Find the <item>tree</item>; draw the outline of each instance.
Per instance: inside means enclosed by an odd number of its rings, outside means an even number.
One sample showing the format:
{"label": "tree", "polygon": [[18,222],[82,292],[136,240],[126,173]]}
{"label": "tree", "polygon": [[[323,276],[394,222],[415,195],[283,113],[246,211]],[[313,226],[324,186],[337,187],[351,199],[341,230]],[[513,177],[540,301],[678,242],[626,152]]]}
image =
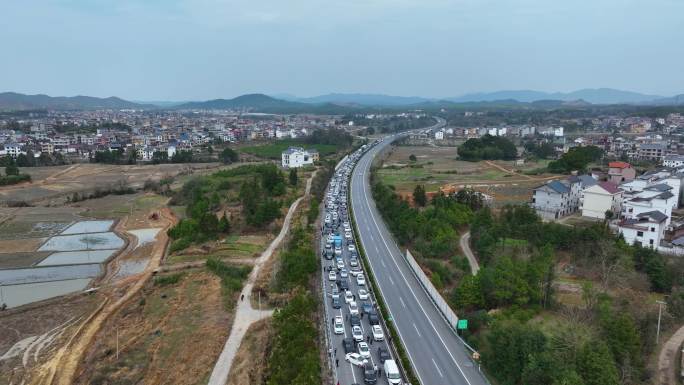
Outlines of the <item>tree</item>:
{"label": "tree", "polygon": [[290,185],[295,186],[297,185],[298,181],[298,176],[296,167],[289,170],[289,181]]}
{"label": "tree", "polygon": [[223,163],[228,164],[236,162],[239,160],[239,156],[237,152],[232,149],[232,148],[227,147],[220,153],[220,158]]}
{"label": "tree", "polygon": [[417,160],[416,156],[414,154],[410,154],[409,159],[412,162],[416,162]]}
{"label": "tree", "polygon": [[586,385],[620,385],[618,372],[608,347],[602,341],[590,341],[578,352],[577,363],[577,370]]}
{"label": "tree", "polygon": [[13,163],[5,167],[5,173],[7,176],[14,175],[19,175],[19,169],[16,165],[16,164]]}
{"label": "tree", "polygon": [[227,217],[227,212],[224,212],[224,214],[219,221],[218,230],[222,233],[228,233],[230,230],[230,224]]}
{"label": "tree", "polygon": [[415,203],[419,206],[424,207],[427,203],[427,198],[426,194],[425,189],[422,185],[417,185],[414,190],[413,195],[413,199]]}

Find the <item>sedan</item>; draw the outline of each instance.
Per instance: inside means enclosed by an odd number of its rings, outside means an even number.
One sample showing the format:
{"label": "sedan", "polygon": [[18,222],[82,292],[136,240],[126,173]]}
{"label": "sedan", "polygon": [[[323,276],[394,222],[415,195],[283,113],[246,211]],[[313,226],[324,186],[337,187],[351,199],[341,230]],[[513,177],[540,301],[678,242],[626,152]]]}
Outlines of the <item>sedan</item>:
{"label": "sedan", "polygon": [[345,354],[348,353],[354,352],[354,340],[351,338],[344,338],[342,342]]}
{"label": "sedan", "polygon": [[335,271],[333,270],[334,271],[330,271],[328,275],[328,279],[331,281],[336,281],[337,279],[337,275]]}
{"label": "sedan", "polygon": [[359,308],[356,302],[354,301],[353,301],[349,303],[349,308],[351,316],[352,315],[359,315]]}
{"label": "sedan", "polygon": [[339,297],[339,296],[337,297],[333,297],[332,302],[332,307],[335,309],[340,309],[341,307],[341,301]]}
{"label": "sedan", "polygon": [[345,303],[348,304],[354,301],[354,296],[352,292],[350,291],[345,291],[345,296],[344,294],[345,299]]}
{"label": "sedan", "polygon": [[360,326],[361,324],[361,320],[359,315],[355,314],[351,315],[350,315],[349,319],[351,327],[352,326]]}
{"label": "sedan", "polygon": [[353,252],[356,251],[356,248],[354,244],[349,244],[348,247],[349,252]]}
{"label": "sedan", "polygon": [[345,356],[345,360],[353,365],[361,367],[364,367],[368,360],[362,356],[358,353],[353,352],[351,353],[347,353]]}
{"label": "sedan", "polygon": [[344,261],[340,260],[337,263],[337,268],[341,270],[342,269],[345,267]]}
{"label": "sedan", "polygon": [[364,289],[359,289],[358,292],[358,296],[360,300],[368,300],[369,296],[368,292]]}
{"label": "sedan", "polygon": [[370,359],[371,355],[371,353],[368,344],[365,342],[359,342],[357,345],[358,352],[360,356],[366,359]]}
{"label": "sedan", "polygon": [[391,359],[391,356],[388,350],[385,348],[381,346],[377,349],[378,356],[381,363],[384,364],[385,361]]}
{"label": "sedan", "polygon": [[360,326],[353,326],[352,329],[352,337],[353,337],[355,341],[360,342],[364,340],[364,337],[363,332]]}
{"label": "sedan", "polygon": [[343,320],[341,316],[336,316],[334,322],[334,334],[344,334],[344,327]]}
{"label": "sedan", "polygon": [[372,327],[372,331],[373,339],[376,341],[380,341],[384,340],[384,334],[380,325],[373,325]]}
{"label": "sedan", "polygon": [[350,260],[350,266],[353,267],[358,267],[359,263],[358,264],[358,259],[353,257]]}
{"label": "sedan", "polygon": [[359,274],[356,276],[357,284],[357,285],[361,286],[365,286],[366,280],[365,282],[365,278],[363,274]]}
{"label": "sedan", "polygon": [[340,271],[340,277],[343,278],[348,278],[349,274],[347,270],[344,268],[343,267]]}
{"label": "sedan", "polygon": [[346,231],[348,232],[345,232],[345,238],[350,239],[352,238],[352,233],[350,231]]}

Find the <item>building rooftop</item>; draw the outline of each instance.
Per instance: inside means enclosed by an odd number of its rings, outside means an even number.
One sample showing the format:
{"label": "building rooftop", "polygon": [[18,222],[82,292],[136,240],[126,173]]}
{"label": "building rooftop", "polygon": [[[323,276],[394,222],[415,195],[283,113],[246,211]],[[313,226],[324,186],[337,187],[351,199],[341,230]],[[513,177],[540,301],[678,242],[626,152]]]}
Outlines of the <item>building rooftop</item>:
{"label": "building rooftop", "polygon": [[633,167],[629,163],[620,161],[615,161],[613,162],[609,162],[609,168],[618,168],[622,169],[629,168]]}

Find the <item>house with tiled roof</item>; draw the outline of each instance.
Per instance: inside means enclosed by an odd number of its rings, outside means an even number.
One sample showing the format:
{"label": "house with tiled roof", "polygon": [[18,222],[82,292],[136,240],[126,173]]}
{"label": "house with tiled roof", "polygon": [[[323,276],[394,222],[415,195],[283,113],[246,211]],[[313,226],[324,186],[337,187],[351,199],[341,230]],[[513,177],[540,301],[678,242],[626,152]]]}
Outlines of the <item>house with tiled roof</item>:
{"label": "house with tiled roof", "polygon": [[609,181],[617,185],[634,180],[636,176],[636,171],[630,163],[619,161],[609,162],[608,181]]}
{"label": "house with tiled roof", "polygon": [[539,216],[545,219],[550,220],[558,219],[564,216],[572,214],[578,210],[581,193],[581,184],[578,179],[573,181],[567,180],[562,181],[558,180],[552,180],[534,189],[531,204]]}
{"label": "house with tiled roof", "polygon": [[582,216],[598,219],[604,219],[608,210],[616,216],[620,214],[621,208],[623,192],[613,183],[602,181],[584,190],[583,194],[581,210],[582,210]]}
{"label": "house with tiled roof", "polygon": [[618,224],[618,230],[628,244],[654,248],[658,248],[664,235],[669,216],[659,211],[655,210],[640,213],[630,218],[624,218]]}

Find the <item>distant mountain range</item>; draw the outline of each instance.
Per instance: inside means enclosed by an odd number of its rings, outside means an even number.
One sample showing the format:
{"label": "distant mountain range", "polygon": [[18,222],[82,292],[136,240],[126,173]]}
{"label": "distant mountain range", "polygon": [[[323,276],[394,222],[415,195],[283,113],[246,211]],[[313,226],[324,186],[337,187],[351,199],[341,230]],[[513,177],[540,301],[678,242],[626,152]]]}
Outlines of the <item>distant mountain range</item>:
{"label": "distant mountain range", "polygon": [[[658,103],[667,104],[669,99],[661,96],[607,88],[584,89],[567,93],[557,92],[553,93],[530,90],[508,90],[485,93],[473,93],[457,97],[435,98],[413,97],[394,96],[377,94],[359,94],[355,93],[347,94],[335,93],[305,98],[300,98],[290,95],[273,95],[286,100],[307,103],[319,103],[323,102],[347,105],[372,106],[405,106],[446,101],[456,103],[505,101],[509,100],[526,103],[551,100],[562,101],[577,101],[581,100],[593,104],[647,104]],[[673,99],[673,103],[679,99]]]}
{"label": "distant mountain range", "polygon": [[41,109],[64,110],[125,109],[177,109],[181,110],[202,109],[247,109],[257,112],[284,113],[324,113],[331,114],[346,113],[353,109],[386,108],[408,107],[413,108],[446,108],[458,105],[468,107],[506,106],[524,104],[540,107],[580,106],[590,104],[679,105],[684,105],[684,94],[668,97],[657,96],[606,88],[585,89],[567,93],[551,93],[529,90],[514,90],[469,94],[458,97],[442,98],[431,98],[352,93],[346,94],[338,93],[302,98],[291,95],[279,95],[249,94],[230,99],[217,99],[205,101],[181,102],[132,102],[117,97],[101,98],[85,96],[63,97],[53,97],[46,95],[28,95],[11,92],[0,93],[0,110],[22,110]]}
{"label": "distant mountain range", "polygon": [[0,93],[0,110],[21,110],[42,109],[65,110],[85,110],[108,109],[148,109],[157,107],[150,104],[141,104],[128,101],[115,97],[101,98],[86,96],[60,97],[52,97],[44,94],[32,95],[28,95],[11,92]]}

